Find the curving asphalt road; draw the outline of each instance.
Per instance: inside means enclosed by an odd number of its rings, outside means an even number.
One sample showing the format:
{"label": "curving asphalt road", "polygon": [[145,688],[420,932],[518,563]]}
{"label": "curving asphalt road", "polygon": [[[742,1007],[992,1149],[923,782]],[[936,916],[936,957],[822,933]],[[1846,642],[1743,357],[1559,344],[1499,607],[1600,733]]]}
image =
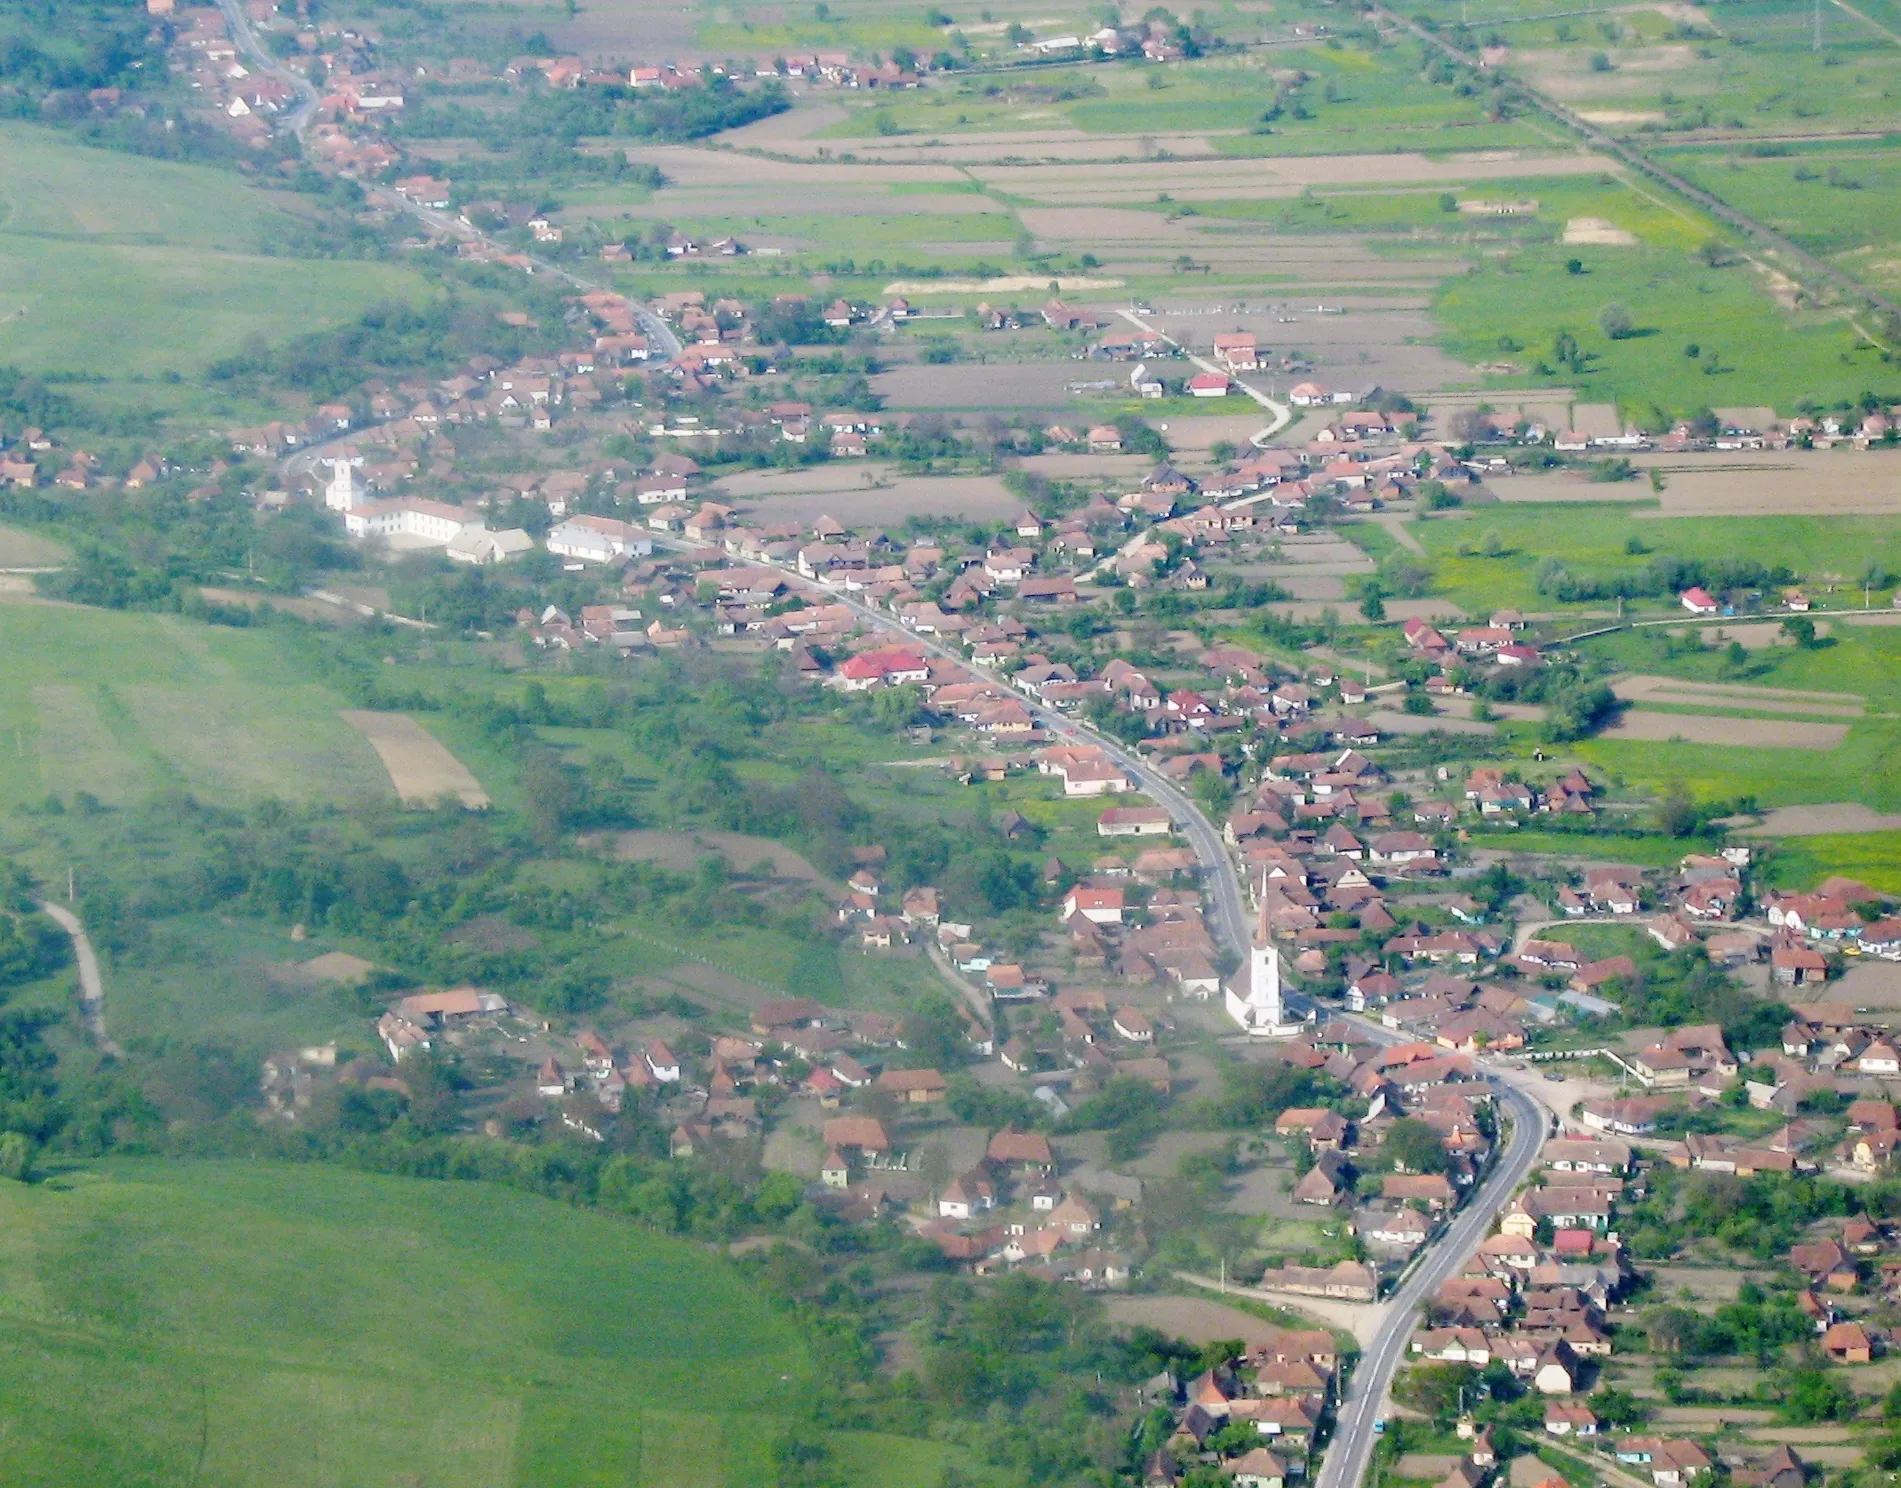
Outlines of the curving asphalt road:
{"label": "curving asphalt road", "polygon": [[[1188,794],[1154,769],[1153,764],[1114,738],[1060,712],[1012,685],[1006,677],[997,676],[986,679],[1018,700],[1044,728],[1065,741],[1095,745],[1126,772],[1137,791],[1168,810],[1195,853],[1210,893],[1207,920],[1215,939],[1238,958],[1245,958],[1250,943],[1249,918],[1237,869],[1221,835]],[[905,628],[892,615],[868,606],[838,585],[803,576],[793,565],[765,563],[789,575],[797,584],[820,590],[831,600],[846,606],[871,627],[900,638],[912,648],[962,667],[968,659],[951,647]],[[656,545],[685,550],[692,545],[656,538]]]}
{"label": "curving asphalt road", "polygon": [[1499,1104],[1512,1122],[1511,1137],[1485,1180],[1384,1305],[1384,1315],[1372,1342],[1366,1347],[1337,1408],[1334,1434],[1313,1488],[1357,1488],[1366,1475],[1378,1437],[1372,1426],[1383,1416],[1392,1379],[1407,1356],[1411,1334],[1417,1326],[1420,1307],[1442,1283],[1458,1271],[1489,1232],[1494,1217],[1534,1166],[1548,1131],[1549,1116],[1522,1089],[1502,1082],[1497,1091]]}
{"label": "curving asphalt road", "polygon": [[293,89],[299,102],[291,112],[279,116],[277,127],[293,134],[301,141],[319,105],[320,95],[307,78],[286,67],[266,51],[258,41],[248,16],[238,0],[216,0],[224,15],[232,39],[243,52],[253,68],[281,81]]}

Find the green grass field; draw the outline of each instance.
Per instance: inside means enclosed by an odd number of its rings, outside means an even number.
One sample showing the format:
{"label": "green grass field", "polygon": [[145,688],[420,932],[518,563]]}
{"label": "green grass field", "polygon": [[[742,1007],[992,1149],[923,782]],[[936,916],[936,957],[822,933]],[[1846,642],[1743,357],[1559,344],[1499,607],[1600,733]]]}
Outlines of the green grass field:
{"label": "green grass field", "polygon": [[[1494,380],[1516,387],[1541,381],[1574,387],[1582,398],[1618,402],[1628,410],[1680,415],[1715,405],[1767,404],[1787,412],[1804,396],[1825,404],[1858,397],[1886,371],[1873,349],[1839,315],[1785,311],[1776,305],[1757,276],[1741,265],[1712,271],[1679,251],[1647,247],[1570,247],[1549,244],[1485,262],[1446,282],[1435,299],[1435,315],[1447,327],[1446,350],[1468,363],[1505,363],[1519,369]],[[1613,304],[1629,310],[1637,333],[1615,342],[1600,329],[1600,314]],[[1574,336],[1587,360],[1582,371],[1554,363],[1554,341],[1561,331]],[[1572,259],[1585,271],[1567,272]],[[1694,344],[1701,358],[1686,354]]]}
{"label": "green grass field", "polygon": [[1901,244],[1901,154],[1891,150],[1833,149],[1767,157],[1683,155],[1670,162],[1691,180],[1816,254],[1831,258],[1844,270],[1886,287],[1901,282],[1901,265],[1894,261]]}
{"label": "green grass field", "polygon": [[[1252,59],[1212,58],[1174,65],[1163,71],[1138,63],[1106,64],[1082,73],[1033,73],[1000,92],[976,81],[954,89],[934,88],[850,106],[850,114],[818,135],[830,139],[869,138],[885,132],[950,136],[1071,127],[1099,135],[1132,136],[1212,131],[1224,151],[1249,155],[1381,151],[1401,147],[1437,151],[1541,144],[1543,137],[1523,124],[1489,124],[1479,104],[1422,79],[1410,54],[1315,47],[1273,51]],[[1271,123],[1271,133],[1254,134],[1280,88],[1275,73],[1297,68],[1311,75],[1298,110],[1288,108]],[[1050,96],[1051,92],[1087,79],[1087,97]]]}
{"label": "green grass field", "polygon": [[[800,1341],[727,1265],[684,1243],[654,1237],[615,1218],[488,1186],[367,1176],[314,1165],[106,1162],[0,1192],[0,1301],[10,1328],[0,1375],[0,1471],[11,1484],[397,1485],[748,1485],[770,1480],[769,1443],[817,1365]],[[853,1482],[909,1487],[933,1482],[942,1451],[925,1443],[841,1434],[839,1452]]]}
{"label": "green grass field", "polygon": [[0,647],[10,660],[0,678],[0,809],[86,791],[109,804],[130,802],[165,788],[182,788],[222,802],[273,796],[300,802],[388,800],[393,790],[371,747],[336,715],[348,702],[309,677],[271,630],[229,630],[175,617],[18,602],[0,604]]}
{"label": "green grass field", "polygon": [[0,129],[0,303],[0,361],[43,371],[81,372],[115,379],[154,377],[170,369],[189,376],[258,333],[274,340],[347,320],[371,303],[394,296],[420,299],[432,291],[408,268],[377,263],[270,256],[268,250],[296,241],[295,198],[270,199],[232,173],[74,146],[45,129],[9,123]]}
{"label": "green grass field", "polygon": [[[1540,560],[1555,556],[1577,577],[1640,572],[1658,555],[1712,559],[1746,553],[1789,567],[1807,585],[1838,582],[1855,585],[1855,603],[1862,599],[1857,580],[1871,561],[1901,573],[1901,528],[1891,521],[1872,517],[1729,517],[1661,519],[1636,515],[1647,503],[1581,503],[1558,506],[1499,504],[1476,509],[1473,517],[1412,523],[1411,529],[1432,559],[1435,589],[1475,613],[1503,606],[1547,612],[1564,608],[1536,591],[1532,581]],[[1487,532],[1500,536],[1501,557],[1481,557]],[[1799,666],[1827,668],[1829,652],[1806,653]],[[1658,614],[1669,613],[1670,600],[1654,601]],[[1645,647],[1649,642],[1621,639],[1611,644]],[[1356,541],[1371,530],[1363,525],[1350,529]],[[1634,538],[1646,551],[1630,553],[1627,546]],[[1856,634],[1867,637],[1879,628],[1869,626]],[[1779,679],[1772,685],[1807,686]],[[1711,674],[1701,680],[1730,680]],[[1602,601],[1585,608],[1604,610]],[[1870,640],[1880,650],[1886,642]]]}

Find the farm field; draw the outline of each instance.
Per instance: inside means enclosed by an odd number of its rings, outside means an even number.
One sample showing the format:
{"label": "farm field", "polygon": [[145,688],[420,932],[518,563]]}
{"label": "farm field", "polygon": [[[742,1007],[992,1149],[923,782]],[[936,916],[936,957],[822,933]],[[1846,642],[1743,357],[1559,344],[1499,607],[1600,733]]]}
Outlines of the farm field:
{"label": "farm field", "polygon": [[765,521],[808,520],[826,514],[846,524],[901,524],[907,516],[949,514],[978,521],[997,520],[1014,514],[1023,504],[995,477],[968,478],[897,475],[888,467],[862,462],[796,471],[746,471],[724,478],[719,485],[729,496],[749,503]]}
{"label": "farm field", "polygon": [[417,721],[405,715],[345,710],[339,716],[370,743],[385,766],[398,796],[407,804],[431,804],[451,796],[470,809],[486,808],[491,800],[468,769]]}
{"label": "farm field", "polygon": [[282,639],[268,631],[222,629],[179,618],[17,600],[0,604],[0,644],[10,661],[0,681],[0,807],[37,803],[51,792],[70,804],[83,791],[108,804],[127,804],[163,789],[183,789],[226,801],[276,796],[298,802],[389,800],[390,781],[368,744],[337,716],[345,700],[302,676],[302,668],[288,662]]}
{"label": "farm field", "polygon": [[[300,1484],[719,1484],[758,1481],[778,1421],[795,1406],[813,1364],[802,1344],[722,1262],[614,1218],[483,1185],[390,1179],[312,1165],[104,1162],[0,1195],[7,1244],[0,1258],[0,1294],[15,1331],[3,1371],[12,1427],[0,1443],[0,1468],[12,1483],[251,1484],[266,1478]],[[841,1437],[857,1482],[928,1482],[936,1452],[915,1442]],[[713,1390],[730,1408],[711,1417],[700,1407]]]}
{"label": "farm field", "polygon": [[0,183],[0,360],[41,369],[147,380],[169,370],[191,375],[256,334],[275,339],[343,321],[377,300],[430,294],[423,280],[408,269],[377,263],[270,256],[296,241],[295,197],[269,199],[231,173],[73,146],[34,126],[6,124],[0,134],[8,168]]}

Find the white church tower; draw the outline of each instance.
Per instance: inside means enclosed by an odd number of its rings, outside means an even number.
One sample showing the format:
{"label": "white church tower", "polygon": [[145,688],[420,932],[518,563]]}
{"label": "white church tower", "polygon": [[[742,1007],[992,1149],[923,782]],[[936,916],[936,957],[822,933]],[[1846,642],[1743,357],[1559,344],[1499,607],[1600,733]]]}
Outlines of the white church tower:
{"label": "white church tower", "polygon": [[1239,975],[1229,981],[1224,1002],[1229,1015],[1249,1035],[1267,1036],[1290,1031],[1284,1009],[1278,952],[1271,943],[1264,910],[1252,941],[1244,989]]}
{"label": "white church tower", "polygon": [[363,503],[367,493],[364,484],[355,471],[361,463],[361,456],[340,456],[329,461],[333,474],[325,492],[325,502],[328,509],[344,512],[350,512]]}

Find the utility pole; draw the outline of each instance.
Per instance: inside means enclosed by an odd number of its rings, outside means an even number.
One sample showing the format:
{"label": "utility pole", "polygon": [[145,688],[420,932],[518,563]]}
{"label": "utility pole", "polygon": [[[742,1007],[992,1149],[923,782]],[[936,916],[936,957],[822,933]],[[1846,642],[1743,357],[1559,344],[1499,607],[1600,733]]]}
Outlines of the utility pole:
{"label": "utility pole", "polygon": [[1822,49],[1822,0],[1814,0],[1813,11],[1813,32],[1812,51],[1819,54]]}
{"label": "utility pole", "polygon": [[69,904],[76,903],[75,886],[75,877],[73,865],[69,864],[68,877],[68,898]]}

